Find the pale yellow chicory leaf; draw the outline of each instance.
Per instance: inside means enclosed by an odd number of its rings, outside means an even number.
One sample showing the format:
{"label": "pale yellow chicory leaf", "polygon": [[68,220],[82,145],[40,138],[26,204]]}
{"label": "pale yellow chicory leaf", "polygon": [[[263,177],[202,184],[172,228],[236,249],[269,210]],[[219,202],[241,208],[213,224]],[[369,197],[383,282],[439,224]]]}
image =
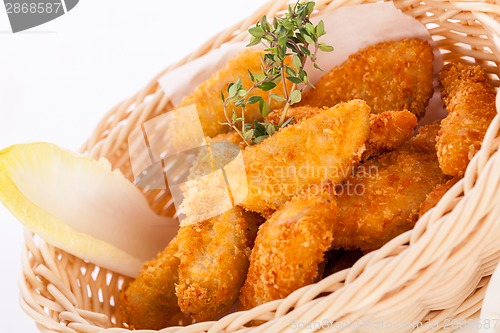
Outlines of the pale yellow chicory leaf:
{"label": "pale yellow chicory leaf", "polygon": [[29,229],[50,243],[74,255],[103,267],[131,277],[136,276],[144,262],[154,257],[158,251],[162,250],[175,235],[178,228],[177,220],[159,216],[151,210],[143,194],[118,171],[113,171],[108,161],[104,159],[97,161],[89,157],[76,154],[48,143],[33,143],[35,144],[15,145],[0,152],[0,201]]}

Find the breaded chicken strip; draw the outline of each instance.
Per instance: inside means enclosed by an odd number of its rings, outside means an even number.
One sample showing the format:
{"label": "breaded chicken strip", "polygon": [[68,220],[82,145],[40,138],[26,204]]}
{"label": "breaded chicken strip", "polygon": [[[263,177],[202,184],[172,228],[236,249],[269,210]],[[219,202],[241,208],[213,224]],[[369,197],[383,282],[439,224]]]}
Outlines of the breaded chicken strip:
{"label": "breaded chicken strip", "polygon": [[454,185],[461,179],[457,177],[455,177],[442,184],[438,184],[428,195],[424,202],[421,204],[419,212],[419,217],[423,216],[429,210],[436,206],[439,201],[446,193]]}
{"label": "breaded chicken strip", "polygon": [[290,199],[312,185],[319,184],[323,181],[330,180],[335,183],[341,182],[350,172],[354,163],[358,162],[364,150],[364,144],[368,137],[370,108],[362,100],[354,100],[347,103],[341,103],[317,115],[293,125],[285,127],[259,144],[247,148],[243,151],[248,187],[248,193],[245,199],[241,204],[245,209],[261,213],[268,213],[279,208]]}
{"label": "breaded chicken strip", "polygon": [[222,314],[228,311],[238,298],[239,291],[245,280],[249,262],[249,258],[257,230],[259,219],[239,207],[235,208],[217,217],[195,224],[181,228],[177,237],[179,241],[179,250],[177,254],[180,261],[179,270],[179,282],[176,288],[178,303],[182,311],[197,321],[213,320]]}
{"label": "breaded chicken strip", "polygon": [[304,94],[303,102],[300,104],[320,107],[327,106],[332,106],[340,102],[356,99],[364,99],[372,109],[372,113],[379,113],[389,110],[400,110],[407,109],[420,118],[424,115],[426,106],[433,93],[433,55],[431,46],[425,41],[416,39],[406,39],[401,41],[380,43],[362,50],[352,55],[341,65],[334,68],[322,77],[314,89]]}
{"label": "breaded chicken strip", "polygon": [[495,105],[495,90],[488,82],[485,72],[478,66],[459,64],[448,64],[440,71],[440,81],[442,85],[442,97],[449,115],[442,122],[436,145],[440,166],[443,172],[448,175],[460,177],[464,175],[468,163],[480,148],[483,139],[489,125],[497,113]]}
{"label": "breaded chicken strip", "polygon": [[175,237],[168,245],[163,252],[159,253],[157,257],[146,264],[138,277],[122,290],[120,294],[118,306],[118,316],[133,329],[150,329],[159,330],[165,327],[190,324],[193,321],[181,312],[177,304],[177,298],[175,294],[175,286],[178,282],[178,270],[179,260],[175,255],[178,250],[178,237]]}
{"label": "breaded chicken strip", "polygon": [[[401,111],[386,111],[379,114],[370,114],[370,133],[366,145],[366,149],[362,156],[362,160],[366,160],[370,157],[379,155],[382,153],[395,149],[404,143],[412,137],[414,129],[417,124],[417,117],[407,110]],[[328,109],[325,107],[321,108],[305,106],[298,106],[300,107],[290,108],[287,113],[287,117],[294,117],[289,124],[294,124],[318,114]],[[266,117],[266,121],[271,123],[277,125],[281,115],[282,109],[276,109]]]}
{"label": "breaded chicken strip", "polygon": [[401,111],[386,111],[379,114],[372,114],[370,117],[370,134],[366,144],[366,151],[363,153],[362,160],[366,160],[370,157],[377,156],[385,152],[393,150],[397,148],[409,140],[413,135],[414,130],[417,124],[417,119],[415,115],[406,110]]}
{"label": "breaded chicken strip", "polygon": [[396,236],[412,228],[417,220],[420,206],[436,185],[444,182],[448,179],[440,170],[434,146],[438,126],[432,125],[422,131],[405,145],[376,159],[368,161],[357,168],[355,173],[346,179],[337,189],[337,200],[338,212],[332,248],[337,249],[342,248],[348,250],[359,249],[366,251],[377,249]]}
{"label": "breaded chicken strip", "polygon": [[[228,132],[230,127],[219,123],[226,122],[220,93],[221,89],[227,97],[227,87],[231,82],[235,82],[239,78],[241,78],[244,90],[250,88],[253,84],[249,76],[248,71],[255,73],[262,73],[260,57],[263,52],[252,50],[245,50],[229,60],[226,66],[215,73],[207,80],[201,84],[189,95],[184,97],[179,107],[187,106],[192,104],[196,105],[203,131],[206,136],[213,137],[221,133]],[[250,104],[246,106],[245,117],[246,121],[252,123],[254,119],[262,119],[257,104]],[[267,100],[271,91],[265,92],[259,89],[255,89],[251,94],[260,96]],[[275,89],[281,93],[283,90],[281,83]],[[273,100],[271,107],[276,107],[281,104]],[[235,110],[240,114],[240,108],[236,106]],[[233,107],[232,104],[229,114]]]}
{"label": "breaded chicken strip", "polygon": [[336,208],[334,187],[331,182],[324,185],[313,186],[304,193],[295,197],[272,215],[270,219],[263,224],[259,230],[251,256],[247,278],[240,294],[240,301],[243,308],[248,309],[270,301],[283,298],[299,288],[317,281],[323,275],[319,267],[324,260],[324,254],[328,249],[332,240]]}

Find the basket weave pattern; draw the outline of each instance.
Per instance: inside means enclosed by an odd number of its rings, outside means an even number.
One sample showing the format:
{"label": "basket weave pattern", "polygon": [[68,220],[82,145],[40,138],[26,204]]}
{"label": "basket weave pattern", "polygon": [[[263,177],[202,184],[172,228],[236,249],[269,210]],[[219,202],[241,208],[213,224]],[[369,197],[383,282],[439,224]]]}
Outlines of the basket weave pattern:
{"label": "basket weave pattern", "polygon": [[[445,195],[437,206],[420,219],[414,229],[397,237],[378,250],[365,255],[351,268],[332,275],[316,284],[301,288],[285,299],[270,302],[249,311],[230,314],[218,321],[195,324],[190,326],[164,329],[162,333],[173,332],[283,332],[291,330],[293,323],[323,322],[323,318],[339,324],[360,321],[395,323],[429,321],[439,326],[401,327],[383,328],[387,331],[411,331],[420,332],[444,330],[443,325],[450,319],[465,319],[475,316],[480,309],[489,277],[500,260],[500,156],[500,113],[489,128],[480,151],[470,163],[464,178]],[[35,321],[40,332],[95,333],[128,333],[124,326],[115,316],[115,301],[126,278],[86,262],[54,247],[26,230],[22,261],[23,267],[19,282],[21,307]],[[397,0],[395,6],[425,24],[442,53],[444,62],[472,62],[480,65],[489,73],[494,84],[499,86],[500,38],[500,6],[496,1],[472,2]],[[105,157],[132,180],[127,143],[129,133],[144,122],[172,109],[172,105],[156,82],[161,75],[228,42],[244,40],[248,27],[264,14],[270,17],[278,15],[289,5],[287,0],[269,2],[245,20],[219,34],[185,59],[161,72],[142,90],[118,105],[106,115],[81,151],[95,157]],[[176,212],[168,192],[158,190],[145,193],[150,205],[158,213],[171,216]],[[342,6],[366,3],[374,1],[316,0],[319,13],[330,11]],[[252,320],[266,321],[262,326],[244,328]],[[497,110],[500,110],[500,94],[497,98]],[[365,329],[377,332],[373,326]],[[354,326],[344,330],[353,331]]]}

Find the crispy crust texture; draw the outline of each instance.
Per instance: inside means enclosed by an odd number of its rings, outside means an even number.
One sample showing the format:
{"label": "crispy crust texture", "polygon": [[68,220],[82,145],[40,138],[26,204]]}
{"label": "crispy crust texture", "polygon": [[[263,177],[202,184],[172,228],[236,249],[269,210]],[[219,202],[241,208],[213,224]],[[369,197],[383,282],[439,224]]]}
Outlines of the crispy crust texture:
{"label": "crispy crust texture", "polygon": [[369,119],[370,109],[366,103],[360,100],[354,100],[347,103],[341,103],[321,113],[290,126],[285,127],[272,136],[257,145],[246,148],[243,152],[248,183],[248,193],[246,199],[241,204],[245,209],[261,213],[276,210],[293,197],[312,185],[319,184],[323,181],[330,180],[335,183],[342,181],[350,171],[354,163],[359,161],[369,134]]}
{"label": "crispy crust texture", "polygon": [[420,118],[424,115],[426,106],[433,93],[433,56],[432,49],[428,42],[416,39],[406,39],[401,41],[380,43],[362,50],[352,55],[341,65],[334,68],[322,77],[317,84],[315,89],[305,93],[302,104],[320,107],[327,106],[332,106],[340,102],[356,99],[364,99],[372,109],[372,113],[379,113],[389,110],[400,110],[407,109]]}
{"label": "crispy crust texture", "polygon": [[[366,149],[362,157],[362,161],[369,158],[395,149],[403,144],[411,138],[418,121],[415,115],[406,110],[401,111],[386,111],[379,114],[370,114],[370,133],[366,145]],[[308,119],[329,109],[325,107],[324,108],[305,106],[291,107],[287,113],[287,117],[293,117],[291,124],[295,124],[305,119]],[[271,123],[277,125],[280,119],[282,109],[276,109],[269,114],[265,120]]]}
{"label": "crispy crust texture", "polygon": [[272,215],[270,219],[263,224],[259,230],[252,253],[247,278],[240,294],[241,308],[248,309],[267,302],[285,297],[295,290],[318,280],[322,275],[321,264],[324,260],[324,254],[328,249],[332,240],[332,229],[336,209],[334,188],[331,182],[321,186],[313,186],[303,194],[295,197]]}
{"label": "crispy crust texture", "polygon": [[179,282],[175,289],[179,306],[183,312],[197,321],[213,320],[229,310],[238,298],[239,291],[244,282],[248,268],[251,249],[257,232],[257,219],[245,212],[240,207],[236,207],[231,210],[217,217],[192,225],[181,228],[177,237],[179,241],[179,250],[176,254],[180,260],[179,271]]}
{"label": "crispy crust texture", "polygon": [[463,176],[469,162],[481,147],[482,141],[489,125],[497,113],[495,105],[495,90],[488,82],[484,71],[478,66],[459,64],[448,64],[440,71],[440,81],[442,85],[442,97],[449,114],[442,122],[436,145],[440,166],[445,174],[457,177]]}
{"label": "crispy crust texture", "polygon": [[337,188],[338,197],[337,202],[338,208],[337,223],[332,244],[333,249],[343,248],[349,250],[359,249],[366,251],[377,249],[396,236],[412,228],[417,220],[420,206],[436,185],[444,182],[448,179],[440,170],[435,151],[433,147],[438,126],[425,127],[421,134],[396,150],[369,161],[358,167],[355,173]]}
{"label": "crispy crust texture", "polygon": [[[221,69],[212,75],[209,79],[202,83],[189,95],[184,97],[179,107],[195,104],[198,112],[203,130],[206,136],[213,137],[221,133],[228,132],[231,128],[218,122],[226,122],[220,92],[223,91],[227,97],[227,86],[239,78],[242,80],[243,88],[247,89],[253,85],[248,73],[248,69],[253,73],[261,73],[261,64],[260,60],[261,52],[252,50],[245,50],[229,60],[229,62]],[[248,122],[253,122],[254,119],[262,119],[258,108],[258,104],[250,104],[246,106],[245,117]],[[267,101],[269,96],[272,91],[265,92],[258,89],[252,94],[261,96]],[[273,100],[271,107],[278,107],[283,104]],[[281,84],[272,90],[283,91]],[[236,107],[237,112],[240,113],[241,109]]]}
{"label": "crispy crust texture", "polygon": [[175,294],[175,286],[178,282],[178,270],[179,260],[175,255],[178,250],[178,238],[176,237],[169,244],[157,257],[146,264],[138,277],[122,290],[120,294],[118,308],[118,316],[133,329],[152,329],[157,330],[171,326],[176,326],[180,324],[188,324],[193,322],[181,312],[177,304],[177,298]]}
{"label": "crispy crust texture", "polygon": [[413,135],[414,130],[417,124],[417,120],[416,116],[407,110],[401,111],[386,111],[379,114],[372,114],[370,117],[370,134],[366,144],[366,151],[363,153],[362,160],[366,160],[370,157],[378,156],[383,153],[396,149],[410,139]]}
{"label": "crispy crust texture", "polygon": [[419,212],[419,217],[423,216],[426,212],[435,207],[440,200],[453,185],[455,185],[461,178],[455,177],[442,184],[438,184],[428,195],[424,202],[421,204]]}

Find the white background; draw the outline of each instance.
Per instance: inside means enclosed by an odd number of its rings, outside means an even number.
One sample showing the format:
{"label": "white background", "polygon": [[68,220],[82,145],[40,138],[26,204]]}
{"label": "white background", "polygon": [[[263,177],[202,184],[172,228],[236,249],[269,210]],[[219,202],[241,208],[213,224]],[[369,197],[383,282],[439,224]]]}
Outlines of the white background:
{"label": "white background", "polygon": [[[191,52],[200,44],[221,30],[236,23],[264,4],[266,0],[198,0],[182,1],[148,0],[137,1],[125,0],[83,0],[72,10],[62,17],[25,32],[12,34],[4,7],[0,4],[0,150],[12,144],[36,141],[48,141],[77,151],[107,110],[142,87],[160,70]],[[20,223],[0,204],[0,302],[1,332],[18,333],[37,332],[32,320],[23,313],[19,307],[17,281],[20,270],[20,253],[22,245],[22,229]]]}

